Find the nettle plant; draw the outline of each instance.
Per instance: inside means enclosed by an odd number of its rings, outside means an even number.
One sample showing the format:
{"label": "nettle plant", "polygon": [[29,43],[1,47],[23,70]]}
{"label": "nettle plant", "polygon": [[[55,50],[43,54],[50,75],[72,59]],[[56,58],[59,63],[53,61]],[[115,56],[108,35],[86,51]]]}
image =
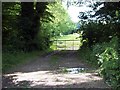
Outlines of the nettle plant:
{"label": "nettle plant", "polygon": [[117,51],[118,47],[117,38],[115,38],[117,37],[113,38],[109,44],[110,46],[105,48],[104,52],[102,52],[102,53],[98,55],[98,63],[100,66],[100,73],[108,83],[109,84],[116,88],[116,89],[119,88],[120,88],[120,63],[119,59],[120,61],[119,56]]}

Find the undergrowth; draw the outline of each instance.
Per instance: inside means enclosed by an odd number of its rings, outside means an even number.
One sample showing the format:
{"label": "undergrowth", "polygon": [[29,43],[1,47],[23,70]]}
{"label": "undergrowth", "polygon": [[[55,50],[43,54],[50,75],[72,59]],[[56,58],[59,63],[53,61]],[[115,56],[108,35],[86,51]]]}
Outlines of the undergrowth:
{"label": "undergrowth", "polygon": [[81,48],[79,51],[80,53],[80,57],[84,60],[85,60],[91,64],[99,68],[99,73],[106,81],[106,82],[114,88],[114,90],[120,90],[120,58],[118,52],[119,48],[118,43],[118,39],[119,38],[115,37],[109,42],[97,43],[90,48],[88,47]]}
{"label": "undergrowth", "polygon": [[16,52],[3,52],[2,55],[2,71],[3,73],[9,70],[19,64],[22,64],[27,62],[31,60],[33,60],[40,56],[44,55],[45,53],[52,52],[52,50],[50,49],[45,50],[47,51],[39,51],[25,52],[18,51]]}

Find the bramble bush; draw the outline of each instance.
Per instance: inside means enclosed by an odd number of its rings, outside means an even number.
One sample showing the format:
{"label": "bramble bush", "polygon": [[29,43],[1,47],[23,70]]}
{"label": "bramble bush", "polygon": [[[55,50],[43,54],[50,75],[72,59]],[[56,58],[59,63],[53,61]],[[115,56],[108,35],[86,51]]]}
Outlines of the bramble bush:
{"label": "bramble bush", "polygon": [[97,43],[90,48],[89,47],[85,47],[81,48],[80,53],[81,57],[85,60],[86,60],[94,65],[98,65],[96,66],[99,67],[99,72],[101,76],[105,79],[108,84],[115,88],[115,90],[119,90],[120,88],[120,58],[118,52],[119,48],[118,43],[118,39],[117,37],[113,37],[110,42]]}
{"label": "bramble bush", "polygon": [[104,51],[98,55],[97,54],[98,59],[97,57],[98,63],[100,66],[100,74],[103,76],[107,83],[114,87],[116,90],[120,89],[120,61],[119,61],[120,59],[118,53],[118,51],[117,53],[119,47],[118,46],[118,39],[119,38],[115,37],[108,43],[109,45],[109,46],[104,48],[104,46],[102,46],[104,49]]}

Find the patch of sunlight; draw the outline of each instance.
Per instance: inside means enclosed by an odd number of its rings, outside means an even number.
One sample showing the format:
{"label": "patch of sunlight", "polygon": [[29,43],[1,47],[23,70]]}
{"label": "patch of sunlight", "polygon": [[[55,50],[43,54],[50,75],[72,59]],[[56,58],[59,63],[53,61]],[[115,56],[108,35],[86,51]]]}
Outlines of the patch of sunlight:
{"label": "patch of sunlight", "polygon": [[68,85],[76,83],[80,84],[84,82],[85,83],[91,82],[93,81],[97,81],[95,80],[99,81],[103,79],[95,74],[98,74],[96,73],[80,73],[76,74],[72,73],[54,73],[54,71],[37,71],[35,72],[27,72],[25,73],[21,72],[17,72],[13,74],[8,74],[4,76],[8,77],[12,77],[13,79],[13,83],[17,85],[18,84],[20,83],[18,82],[26,81],[31,82],[30,85],[30,87],[39,86],[39,85],[48,86],[64,85]]}
{"label": "patch of sunlight", "polygon": [[80,38],[80,34],[76,33],[72,33],[74,34],[63,35],[65,36],[59,37],[58,36],[57,40],[80,40],[79,36]]}

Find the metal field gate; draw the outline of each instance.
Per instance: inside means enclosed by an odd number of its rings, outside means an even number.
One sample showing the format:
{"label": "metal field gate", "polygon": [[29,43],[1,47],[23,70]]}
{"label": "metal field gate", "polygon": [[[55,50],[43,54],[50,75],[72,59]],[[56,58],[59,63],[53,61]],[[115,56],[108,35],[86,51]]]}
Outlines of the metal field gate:
{"label": "metal field gate", "polygon": [[80,47],[80,40],[52,40],[54,47],[55,45],[56,50],[78,50]]}

